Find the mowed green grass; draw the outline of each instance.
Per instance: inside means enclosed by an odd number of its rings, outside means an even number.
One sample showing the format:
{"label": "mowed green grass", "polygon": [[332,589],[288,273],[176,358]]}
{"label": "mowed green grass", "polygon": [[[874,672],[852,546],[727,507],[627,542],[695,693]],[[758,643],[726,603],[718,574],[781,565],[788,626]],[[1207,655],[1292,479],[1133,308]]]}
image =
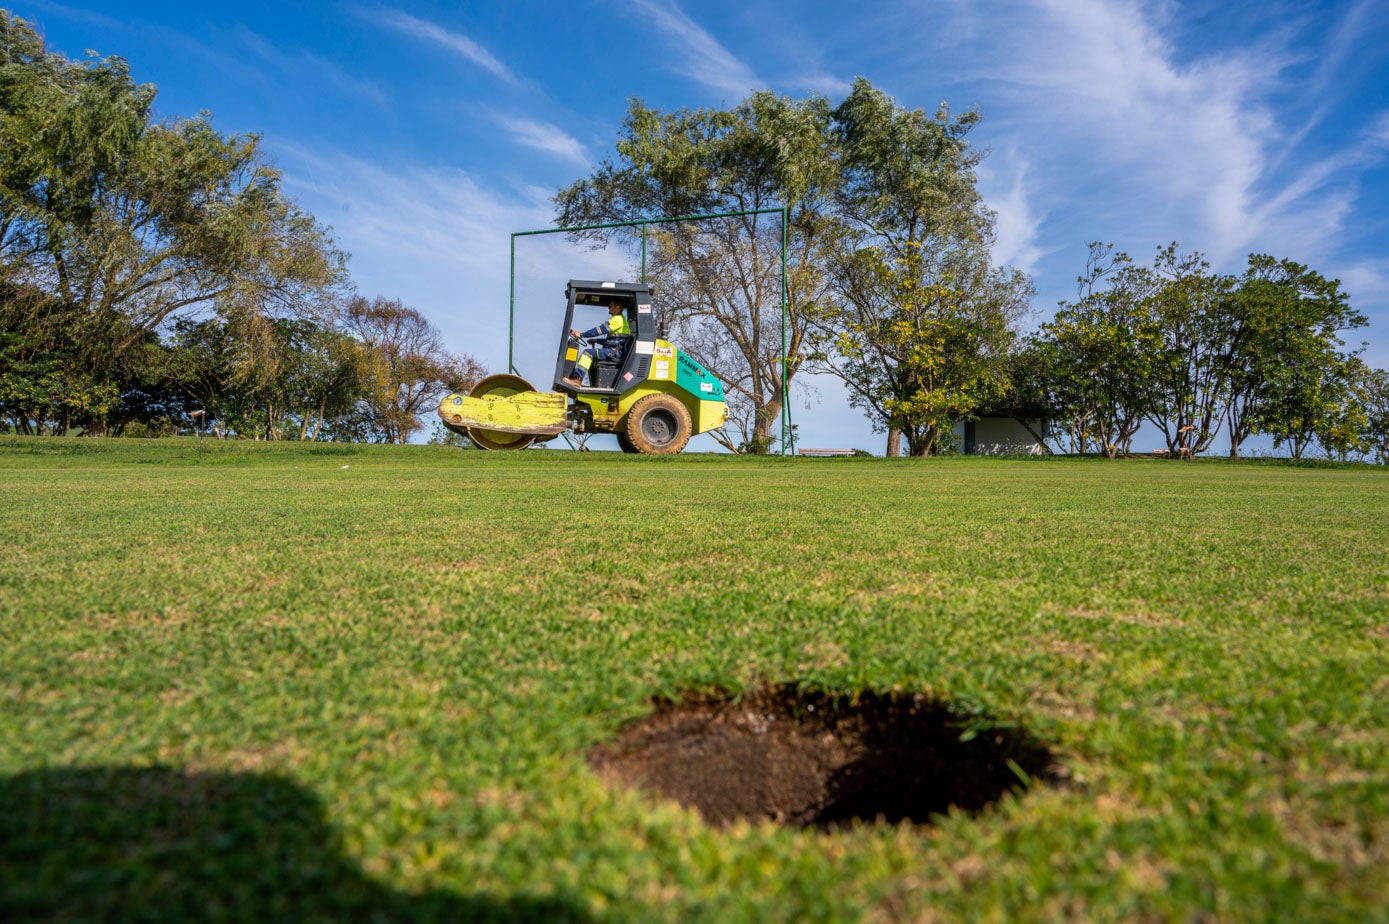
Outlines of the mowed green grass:
{"label": "mowed green grass", "polygon": [[[0,440],[0,908],[61,917],[259,916],[652,921],[953,920],[1384,920],[1389,889],[1389,472],[1219,462],[657,458],[551,452],[492,454],[433,447],[323,447],[209,444],[201,465],[194,442]],[[585,751],[649,709],[652,696],[793,681],[833,691],[923,690],[987,721],[1021,724],[1056,749],[1064,781],[928,827],[862,827],[834,834],[752,825],[713,830],[690,811],[638,793],[609,791],[585,765]]]}

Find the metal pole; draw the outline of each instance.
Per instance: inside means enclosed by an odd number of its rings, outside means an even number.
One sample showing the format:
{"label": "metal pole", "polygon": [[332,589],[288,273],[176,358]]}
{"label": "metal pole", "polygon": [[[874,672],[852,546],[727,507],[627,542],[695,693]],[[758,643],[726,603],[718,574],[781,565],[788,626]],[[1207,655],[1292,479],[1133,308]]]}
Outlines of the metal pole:
{"label": "metal pole", "polygon": [[509,284],[510,290],[509,313],[508,360],[508,372],[515,374],[516,370],[514,363],[514,330],[515,308],[515,268],[516,234],[512,233],[510,240],[510,279]]}
{"label": "metal pole", "polygon": [[641,282],[645,285],[647,278],[647,226],[644,222],[641,226]]}
{"label": "metal pole", "polygon": [[782,430],[782,456],[787,454],[790,432],[790,412],[788,372],[788,352],[789,348],[787,326],[788,296],[787,264],[789,207],[783,206],[781,210],[782,239],[781,244],[781,322],[782,344],[781,356],[782,362],[781,390]]}
{"label": "metal pole", "polygon": [[784,207],[767,208],[718,213],[703,214],[654,219],[646,219],[595,224],[591,225],[553,228],[514,232],[512,237],[562,233],[570,233],[583,231],[642,226],[657,224],[736,217],[761,214],[774,214],[784,212]]}

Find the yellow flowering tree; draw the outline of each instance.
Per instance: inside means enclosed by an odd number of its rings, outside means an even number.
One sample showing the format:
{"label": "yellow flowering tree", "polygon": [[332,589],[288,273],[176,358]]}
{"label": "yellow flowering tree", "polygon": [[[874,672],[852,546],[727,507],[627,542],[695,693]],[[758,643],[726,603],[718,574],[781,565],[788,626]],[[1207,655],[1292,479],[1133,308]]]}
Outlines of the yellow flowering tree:
{"label": "yellow flowering tree", "polygon": [[952,446],[954,424],[968,419],[1006,394],[1006,359],[1015,337],[1015,321],[1026,306],[1031,287],[1020,273],[990,269],[986,256],[958,250],[942,253],[911,241],[893,255],[878,247],[859,248],[843,265],[846,294],[832,321],[832,346],[818,357],[846,383],[852,404],[866,412],[879,429],[900,432],[911,455],[922,457]]}

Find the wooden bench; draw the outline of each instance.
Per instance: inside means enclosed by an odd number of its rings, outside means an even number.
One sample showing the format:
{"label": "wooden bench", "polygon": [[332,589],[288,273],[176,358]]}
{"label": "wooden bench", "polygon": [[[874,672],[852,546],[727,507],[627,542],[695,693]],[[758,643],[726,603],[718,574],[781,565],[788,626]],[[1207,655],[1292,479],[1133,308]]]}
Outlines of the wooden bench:
{"label": "wooden bench", "polygon": [[823,448],[803,448],[798,450],[798,454],[803,456],[820,457],[835,457],[854,456],[855,450],[851,449]]}

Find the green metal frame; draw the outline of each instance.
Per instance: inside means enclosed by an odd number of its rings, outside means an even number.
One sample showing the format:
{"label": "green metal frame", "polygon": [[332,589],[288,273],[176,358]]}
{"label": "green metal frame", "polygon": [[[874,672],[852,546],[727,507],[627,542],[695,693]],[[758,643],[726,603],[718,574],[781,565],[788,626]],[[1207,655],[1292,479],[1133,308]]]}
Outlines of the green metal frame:
{"label": "green metal frame", "polygon": [[757,209],[730,212],[606,223],[583,226],[543,229],[513,232],[510,237],[510,282],[508,368],[511,373],[520,374],[514,365],[515,296],[515,271],[516,241],[518,237],[632,227],[641,227],[641,282],[646,283],[646,227],[652,225],[766,214],[779,214],[781,218],[781,359],[782,365],[781,388],[781,455],[787,454],[793,431],[790,415],[788,372],[789,368],[788,317],[789,294],[787,272],[789,213],[786,206]]}

